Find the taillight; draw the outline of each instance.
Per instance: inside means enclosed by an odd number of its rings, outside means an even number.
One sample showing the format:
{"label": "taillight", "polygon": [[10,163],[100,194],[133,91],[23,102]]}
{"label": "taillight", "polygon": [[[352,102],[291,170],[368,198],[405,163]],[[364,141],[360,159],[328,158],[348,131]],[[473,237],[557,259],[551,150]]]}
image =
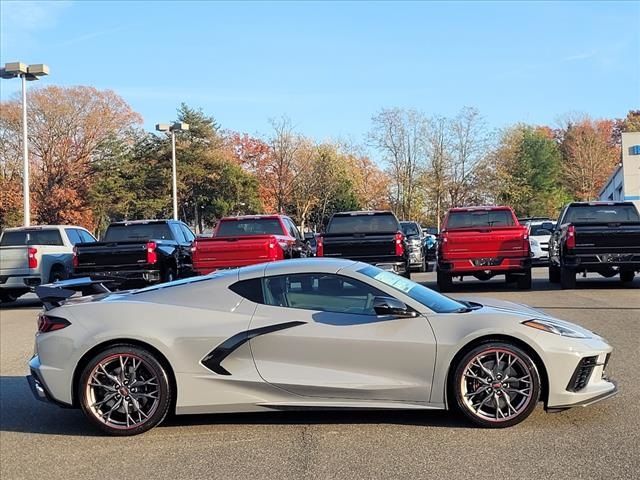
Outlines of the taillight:
{"label": "taillight", "polygon": [[570,249],[576,248],[575,227],[572,225],[570,225],[567,230],[566,243],[566,247]]}
{"label": "taillight", "polygon": [[322,236],[318,236],[316,242],[317,240],[316,252],[316,256],[321,257],[323,256],[324,250],[323,242],[323,238]]}
{"label": "taillight", "polygon": [[37,325],[39,333],[45,333],[62,329],[70,325],[69,321],[63,318],[50,316],[41,313],[38,317],[38,323]]}
{"label": "taillight", "polygon": [[73,252],[72,263],[74,269],[78,268],[79,264],[78,254],[77,249],[78,248],[74,246],[73,248]]}
{"label": "taillight", "polygon": [[37,251],[37,249],[33,247],[28,247],[28,268],[33,269],[37,268],[38,262],[36,257]]}
{"label": "taillight", "polygon": [[403,256],[404,254],[404,247],[403,243],[404,239],[404,236],[402,232],[397,232],[395,236],[395,255],[398,256]]}
{"label": "taillight", "polygon": [[154,242],[148,242],[146,246],[147,256],[147,263],[151,264],[155,264],[157,261],[157,255],[156,250],[157,244]]}
{"label": "taillight", "polygon": [[272,260],[274,260],[278,258],[278,252],[279,246],[277,242],[277,239],[272,237],[269,241],[268,246],[268,258]]}

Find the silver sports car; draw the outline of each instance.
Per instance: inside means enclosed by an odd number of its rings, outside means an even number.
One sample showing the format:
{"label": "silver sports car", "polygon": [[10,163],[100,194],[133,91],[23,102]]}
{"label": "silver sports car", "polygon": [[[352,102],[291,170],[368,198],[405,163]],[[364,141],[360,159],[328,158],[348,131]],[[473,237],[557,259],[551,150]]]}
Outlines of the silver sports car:
{"label": "silver sports car", "polygon": [[497,301],[454,300],[392,273],[359,262],[327,259],[299,259],[251,266],[125,292],[74,296],[74,289],[102,288],[87,280],[71,280],[36,289],[46,308],[39,318],[35,355],[31,358],[29,382],[36,397],[68,407],[80,407],[91,422],[111,435],[138,435],[161,422],[170,411],[180,414],[297,409],[456,409],[478,426],[507,427],[523,421],[541,401],[552,410],[588,405],[616,394],[617,386],[606,377],[605,370],[612,348],[595,333],[522,305]]}

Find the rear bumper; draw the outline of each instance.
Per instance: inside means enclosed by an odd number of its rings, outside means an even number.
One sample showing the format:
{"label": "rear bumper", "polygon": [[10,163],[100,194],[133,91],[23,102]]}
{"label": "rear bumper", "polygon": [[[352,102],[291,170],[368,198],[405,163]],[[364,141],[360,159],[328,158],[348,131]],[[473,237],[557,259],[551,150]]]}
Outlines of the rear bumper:
{"label": "rear bumper", "polygon": [[19,274],[15,275],[4,275],[0,276],[0,289],[22,290],[30,288],[41,284],[42,282],[40,275],[28,274]]}
{"label": "rear bumper", "polygon": [[30,370],[30,374],[26,378],[32,393],[37,400],[40,401],[57,405],[63,408],[73,408],[72,405],[57,400],[51,393],[44,380],[39,370],[40,363],[37,355],[31,359],[29,364]]}
{"label": "rear bumper", "polygon": [[493,274],[508,273],[515,273],[525,271],[531,268],[531,258],[486,258],[460,259],[450,260],[441,258],[438,262],[438,269],[444,272],[455,273],[465,273],[472,274],[482,272],[489,272]]}
{"label": "rear bumper", "polygon": [[621,253],[600,253],[596,254],[572,255],[565,255],[562,259],[564,266],[571,268],[579,268],[594,269],[609,268],[613,267],[628,270],[640,271],[640,254],[634,253],[627,254]]}
{"label": "rear bumper", "polygon": [[107,271],[75,270],[72,276],[74,278],[90,277],[96,280],[111,280],[117,283],[139,282],[146,283],[158,283],[161,279],[161,271],[158,269],[143,269],[139,270],[113,270]]}

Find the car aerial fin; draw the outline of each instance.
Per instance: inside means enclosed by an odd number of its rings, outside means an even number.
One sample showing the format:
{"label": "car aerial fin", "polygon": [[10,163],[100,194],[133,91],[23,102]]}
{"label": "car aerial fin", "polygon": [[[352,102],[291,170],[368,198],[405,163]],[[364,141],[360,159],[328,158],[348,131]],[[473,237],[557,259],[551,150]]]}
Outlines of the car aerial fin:
{"label": "car aerial fin", "polygon": [[81,292],[83,296],[102,293],[110,293],[110,290],[104,285],[104,281],[100,280],[93,280],[88,277],[60,281],[53,283],[38,286],[33,289],[36,294],[43,304],[46,311],[59,306],[66,300],[72,296],[77,292]]}

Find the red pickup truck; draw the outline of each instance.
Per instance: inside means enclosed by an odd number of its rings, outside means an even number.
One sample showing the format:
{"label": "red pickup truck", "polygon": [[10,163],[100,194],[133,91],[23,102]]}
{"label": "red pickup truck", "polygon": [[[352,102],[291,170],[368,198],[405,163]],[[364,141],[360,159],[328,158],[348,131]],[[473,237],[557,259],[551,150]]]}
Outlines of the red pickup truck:
{"label": "red pickup truck", "polygon": [[488,280],[494,276],[504,274],[507,282],[516,282],[518,289],[531,289],[531,256],[527,228],[519,223],[512,209],[508,207],[498,206],[488,207],[467,207],[450,209],[447,213],[439,240],[437,264],[437,280],[440,291],[451,290],[453,277],[472,276],[480,280]]}
{"label": "red pickup truck", "polygon": [[219,269],[233,268],[288,258],[306,257],[309,249],[298,229],[289,217],[281,215],[254,215],[250,216],[226,217],[220,220],[211,238],[197,238],[192,245],[192,257],[194,270],[199,274],[207,274]]}

